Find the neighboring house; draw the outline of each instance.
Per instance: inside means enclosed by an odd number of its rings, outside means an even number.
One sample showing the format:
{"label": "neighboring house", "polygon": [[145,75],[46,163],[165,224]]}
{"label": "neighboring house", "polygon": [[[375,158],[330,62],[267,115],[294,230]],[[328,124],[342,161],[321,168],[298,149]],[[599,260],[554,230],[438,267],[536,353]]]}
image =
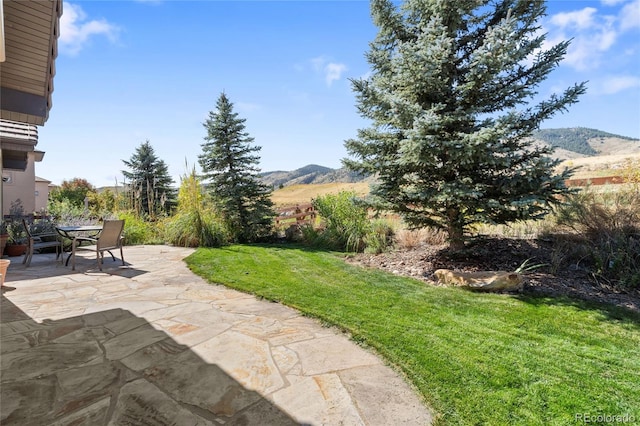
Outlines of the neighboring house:
{"label": "neighboring house", "polygon": [[34,212],[43,213],[47,211],[50,188],[52,188],[52,182],[48,180],[35,176],[35,207]]}
{"label": "neighboring house", "polygon": [[2,175],[2,184],[0,184],[0,201],[3,214],[8,214],[12,202],[20,198],[26,213],[32,212],[36,209],[36,184],[34,163],[42,160],[44,153],[35,149],[38,139],[37,126],[42,126],[48,118],[52,105],[53,79],[55,72],[55,59],[57,55],[57,40],[59,36],[59,23],[62,12],[62,0],[0,0],[0,171]]}
{"label": "neighboring house", "polygon": [[[45,190],[39,189],[35,173],[35,162],[42,161],[45,152],[34,150],[37,140],[37,126],[0,120],[0,138],[2,149],[2,197],[3,215],[8,215],[13,203],[20,200],[25,213],[37,212],[43,206],[38,193],[43,192],[48,199],[48,182],[44,185]],[[44,206],[46,210],[46,198],[45,198]]]}

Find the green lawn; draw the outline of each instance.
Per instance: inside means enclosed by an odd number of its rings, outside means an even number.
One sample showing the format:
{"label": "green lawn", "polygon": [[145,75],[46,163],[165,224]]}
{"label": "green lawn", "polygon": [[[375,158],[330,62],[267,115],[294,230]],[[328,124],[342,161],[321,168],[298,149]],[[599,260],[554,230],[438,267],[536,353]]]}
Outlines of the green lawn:
{"label": "green lawn", "polygon": [[577,424],[576,415],[629,415],[640,423],[640,315],[611,307],[560,299],[474,293],[458,289],[433,287],[417,280],[396,276],[380,271],[363,269],[345,263],[339,254],[310,250],[296,246],[253,246],[237,245],[218,249],[200,249],[186,259],[189,267],[207,280],[283,303],[350,332],[355,340],[373,347],[391,364],[402,370],[436,412],[439,424],[455,425],[474,424],[504,425],[519,424],[532,425]]}

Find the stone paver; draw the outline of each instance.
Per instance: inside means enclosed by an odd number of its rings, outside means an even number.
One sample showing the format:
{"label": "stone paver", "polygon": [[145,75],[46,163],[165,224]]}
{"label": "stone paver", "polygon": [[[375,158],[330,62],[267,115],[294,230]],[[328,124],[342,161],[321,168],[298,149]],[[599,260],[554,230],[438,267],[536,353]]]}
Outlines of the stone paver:
{"label": "stone paver", "polygon": [[106,259],[104,273],[94,269],[95,261],[81,258],[75,271],[56,262],[51,254],[35,255],[29,268],[24,268],[20,258],[11,258],[0,305],[0,423],[4,425],[313,425],[430,425],[432,414],[400,376],[381,361],[379,357],[355,344],[344,334],[320,324],[287,307],[206,282],[189,271],[182,260],[193,250],[164,246],[134,246],[125,248],[126,267]]}

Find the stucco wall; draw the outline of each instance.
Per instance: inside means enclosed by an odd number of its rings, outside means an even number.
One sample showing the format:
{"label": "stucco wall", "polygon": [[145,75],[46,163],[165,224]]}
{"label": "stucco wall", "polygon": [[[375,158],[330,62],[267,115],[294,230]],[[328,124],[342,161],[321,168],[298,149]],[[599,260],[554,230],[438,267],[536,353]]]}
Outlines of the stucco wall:
{"label": "stucco wall", "polygon": [[3,214],[6,215],[10,214],[11,205],[19,198],[22,203],[25,215],[32,213],[36,210],[35,183],[35,168],[34,153],[30,151],[27,167],[25,171],[9,170],[2,170],[3,180],[9,179],[3,183]]}
{"label": "stucco wall", "polygon": [[49,193],[49,189],[50,181],[42,180],[35,180],[35,212],[41,213],[46,212],[48,204]]}

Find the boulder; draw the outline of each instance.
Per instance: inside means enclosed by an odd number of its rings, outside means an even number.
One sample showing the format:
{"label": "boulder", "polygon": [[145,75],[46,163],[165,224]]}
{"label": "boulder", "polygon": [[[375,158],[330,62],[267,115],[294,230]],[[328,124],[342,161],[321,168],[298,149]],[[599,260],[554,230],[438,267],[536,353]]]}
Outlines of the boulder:
{"label": "boulder", "polygon": [[467,288],[471,290],[497,292],[521,290],[523,281],[522,275],[514,272],[498,271],[463,272],[444,269],[439,269],[434,272],[435,282],[445,285]]}

